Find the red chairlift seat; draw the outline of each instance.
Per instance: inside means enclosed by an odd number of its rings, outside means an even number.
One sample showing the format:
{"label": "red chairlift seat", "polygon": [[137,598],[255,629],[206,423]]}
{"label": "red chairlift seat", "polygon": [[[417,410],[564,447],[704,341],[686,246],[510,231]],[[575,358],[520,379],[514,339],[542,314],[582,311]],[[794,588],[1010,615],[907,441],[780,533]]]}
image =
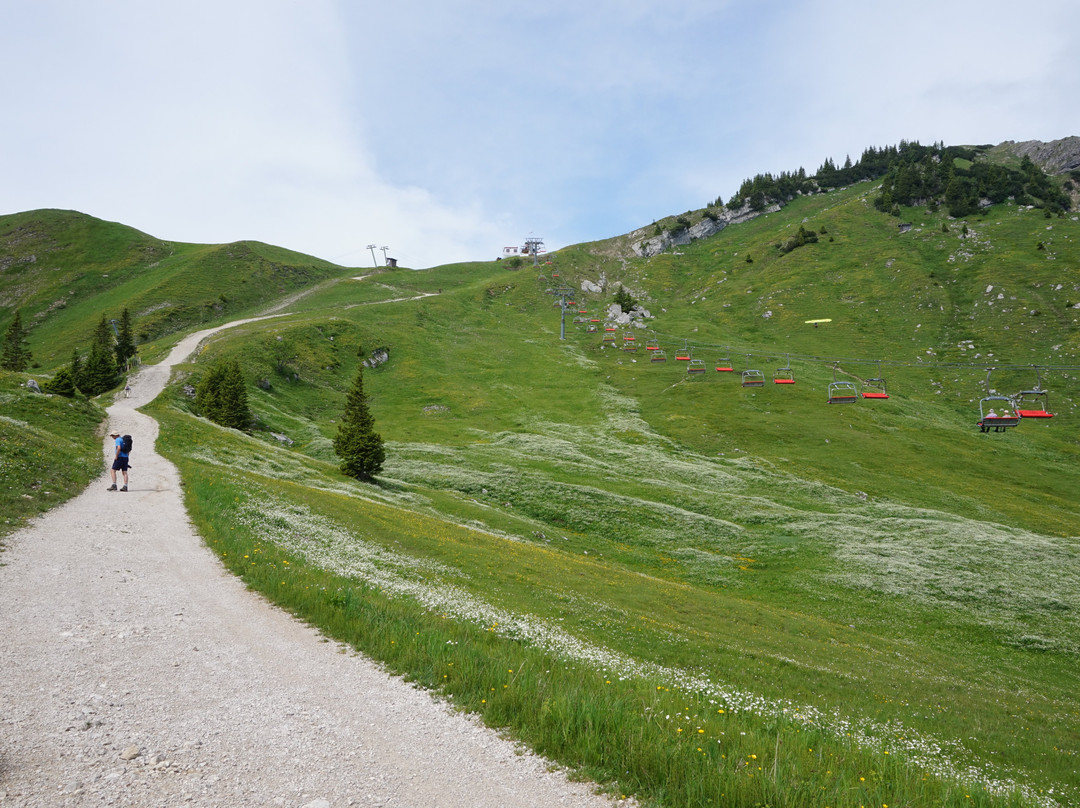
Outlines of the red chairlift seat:
{"label": "red chairlift seat", "polygon": [[1050,410],[1047,391],[1042,389],[1039,368],[1036,366],[1037,382],[1033,389],[1022,390],[1013,397],[1014,410],[1021,418],[1051,418],[1055,416]]}
{"label": "red chairlift seat", "polygon": [[651,353],[650,358],[650,362],[665,362],[667,358],[665,352],[661,349],[657,349]]}
{"label": "red chairlift seat", "polygon": [[698,359],[690,359],[687,369],[687,373],[691,375],[702,375],[706,373],[706,369],[704,360]]}
{"label": "red chairlift seat", "polygon": [[785,366],[779,368],[775,371],[773,380],[775,384],[791,385],[795,383],[793,371],[788,360]]}
{"label": "red chairlift seat", "polygon": [[875,399],[880,400],[889,398],[886,381],[881,375],[881,363],[879,360],[878,365],[878,377],[863,380],[864,388],[861,396],[865,399]]}
{"label": "red chairlift seat", "polygon": [[1051,418],[1055,416],[1055,414],[1041,410],[1015,409],[1016,414],[1022,418]]}

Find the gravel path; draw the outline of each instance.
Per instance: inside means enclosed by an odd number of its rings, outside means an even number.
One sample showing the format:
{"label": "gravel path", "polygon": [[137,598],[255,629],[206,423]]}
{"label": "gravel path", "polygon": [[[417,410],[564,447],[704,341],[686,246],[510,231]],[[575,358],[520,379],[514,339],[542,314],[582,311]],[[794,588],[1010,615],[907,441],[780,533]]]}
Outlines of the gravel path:
{"label": "gravel path", "polygon": [[145,367],[133,382],[131,395],[109,409],[109,425],[134,436],[130,492],[106,492],[107,474],[78,496],[9,538],[0,569],[0,806],[268,806],[330,808],[345,806],[471,807],[520,806],[612,806],[585,784],[573,783],[471,719],[454,712],[268,605],[226,572],[193,531],[182,506],[177,469],[152,451],[158,423],[134,409],[152,400],[163,387],[172,365],[189,354],[212,330],[185,338],[162,364]]}

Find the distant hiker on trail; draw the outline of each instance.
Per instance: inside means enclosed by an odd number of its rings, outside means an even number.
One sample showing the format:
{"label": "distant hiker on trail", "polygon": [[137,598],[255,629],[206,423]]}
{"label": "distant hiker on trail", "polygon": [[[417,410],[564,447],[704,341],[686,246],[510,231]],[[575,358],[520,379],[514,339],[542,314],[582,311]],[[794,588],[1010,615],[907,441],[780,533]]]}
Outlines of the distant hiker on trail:
{"label": "distant hiker on trail", "polygon": [[[131,437],[127,435],[121,437],[119,432],[111,432],[110,437],[114,439],[115,447],[114,457],[110,471],[112,484],[107,491],[128,491],[129,454],[131,450]],[[117,490],[117,471],[121,471],[123,478],[123,486]]]}

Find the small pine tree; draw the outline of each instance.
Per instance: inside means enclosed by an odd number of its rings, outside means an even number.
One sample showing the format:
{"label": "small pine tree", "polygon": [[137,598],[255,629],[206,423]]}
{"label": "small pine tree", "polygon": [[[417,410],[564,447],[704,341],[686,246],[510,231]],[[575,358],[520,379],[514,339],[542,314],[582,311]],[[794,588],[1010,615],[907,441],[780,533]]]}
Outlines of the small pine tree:
{"label": "small pine tree", "polygon": [[210,367],[196,387],[196,407],[200,415],[218,424],[222,408],[220,393],[223,381],[224,367],[219,361]]}
{"label": "small pine tree", "polygon": [[31,364],[31,353],[26,344],[26,332],[22,325],[20,312],[16,311],[12,322],[5,333],[2,346],[0,350],[0,367],[10,371],[23,371]]}
{"label": "small pine tree", "polygon": [[128,360],[135,356],[136,350],[129,310],[125,307],[122,311],[115,348],[117,364],[120,368],[126,368]]}
{"label": "small pine tree", "polygon": [[78,389],[78,383],[83,371],[83,366],[82,359],[78,351],[78,348],[74,348],[69,366],[71,378],[73,383]]}
{"label": "small pine tree", "polygon": [[55,374],[52,379],[48,380],[43,386],[44,392],[64,396],[70,398],[74,397],[77,391],[71,372],[70,368],[65,366],[60,368]]}
{"label": "small pine tree", "polygon": [[245,381],[238,361],[233,360],[226,363],[220,395],[221,411],[221,425],[241,430],[248,429],[253,419],[249,408]]}
{"label": "small pine tree", "polygon": [[95,330],[89,354],[75,381],[79,389],[90,396],[95,396],[114,388],[119,382],[119,375],[116,365],[113,348],[113,336],[103,313]]}
{"label": "small pine tree", "polygon": [[619,305],[623,312],[629,312],[638,303],[635,299],[625,287],[620,284],[618,289],[614,295],[614,302]]}
{"label": "small pine tree", "polygon": [[200,414],[212,421],[223,426],[243,430],[248,428],[252,419],[248,403],[245,382],[238,362],[234,360],[221,360],[214,364],[199,383],[196,390],[196,401]]}
{"label": "small pine tree", "polygon": [[[342,460],[340,467],[342,472],[357,479],[371,481],[381,470],[386,454],[381,436],[374,431],[374,420],[370,412],[363,384],[363,365],[361,361],[354,383],[347,396],[345,409],[333,443],[335,452]],[[357,355],[363,356],[361,348]]]}

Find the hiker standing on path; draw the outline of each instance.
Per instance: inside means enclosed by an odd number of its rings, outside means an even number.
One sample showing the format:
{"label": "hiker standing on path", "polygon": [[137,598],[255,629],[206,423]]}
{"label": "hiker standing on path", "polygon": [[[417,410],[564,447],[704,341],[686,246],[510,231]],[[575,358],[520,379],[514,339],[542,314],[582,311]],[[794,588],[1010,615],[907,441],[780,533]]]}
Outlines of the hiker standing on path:
{"label": "hiker standing on path", "polygon": [[125,447],[125,442],[118,432],[111,432],[110,437],[114,439],[115,447],[115,453],[113,462],[110,470],[112,485],[106,490],[111,491],[117,491],[117,471],[122,471],[124,485],[118,491],[128,491],[128,480],[129,458],[130,445]]}

